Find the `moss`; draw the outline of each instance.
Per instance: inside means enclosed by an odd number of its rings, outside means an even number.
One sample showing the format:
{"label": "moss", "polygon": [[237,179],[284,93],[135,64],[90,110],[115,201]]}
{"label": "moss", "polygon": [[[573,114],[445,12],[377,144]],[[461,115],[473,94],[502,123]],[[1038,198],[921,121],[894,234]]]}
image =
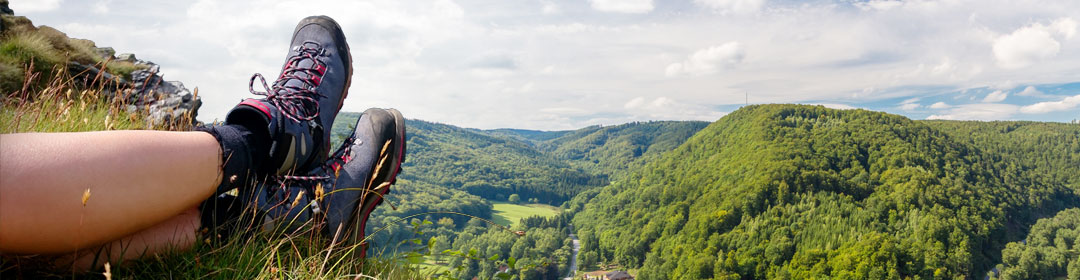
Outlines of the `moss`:
{"label": "moss", "polygon": [[137,65],[133,63],[125,61],[109,61],[106,65],[106,71],[119,76],[129,80],[131,79],[131,73],[137,70],[141,70],[149,68],[148,66],[142,65]]}

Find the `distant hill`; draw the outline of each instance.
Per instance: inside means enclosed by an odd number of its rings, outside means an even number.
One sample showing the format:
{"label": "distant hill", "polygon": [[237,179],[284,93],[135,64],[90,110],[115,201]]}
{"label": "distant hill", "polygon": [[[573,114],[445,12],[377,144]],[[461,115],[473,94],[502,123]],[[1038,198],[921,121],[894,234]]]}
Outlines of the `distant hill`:
{"label": "distant hill", "polygon": [[1072,123],[1056,123],[1021,121],[998,121],[990,122],[968,121],[924,121],[928,125],[948,134],[955,139],[996,155],[996,159],[1007,169],[1020,170],[1024,172],[1034,172],[1038,178],[1057,184],[1063,184],[1080,193],[1080,125]]}
{"label": "distant hill", "polygon": [[[539,202],[557,205],[583,190],[604,185],[607,181],[606,177],[593,175],[538,151],[530,143],[502,134],[410,119],[406,121],[407,132],[408,156],[401,175],[403,179],[461,190],[487,199],[505,200],[512,194],[519,194],[523,200],[534,199]],[[350,132],[360,114],[354,113],[342,113],[335,123],[334,135],[345,135]]]}
{"label": "distant hill", "polygon": [[[1045,173],[1031,172],[1017,161],[1001,161],[1003,148],[991,148],[977,135],[961,137],[945,131],[951,124],[916,122],[901,116],[862,110],[835,110],[817,106],[785,105],[757,105],[744,107],[709,125],[678,147],[651,160],[603,188],[584,193],[572,202],[583,254],[596,254],[600,260],[640,268],[639,279],[751,279],[835,277],[871,279],[980,277],[1001,259],[1001,250],[1007,242],[1021,238],[1037,218],[1051,215],[1064,208],[1080,205],[1078,194],[1061,182],[1075,182],[1075,176],[1051,171],[1057,164],[1072,162],[1073,155],[1047,163]],[[1073,153],[1078,147],[1070,136],[1046,137],[1035,134],[1057,135],[1053,129],[1032,130],[1033,139],[1043,139],[1051,143],[1009,143],[1018,147],[1053,147],[1050,153]],[[1052,173],[1069,178],[1046,180],[1038,176]]]}
{"label": "distant hill", "polygon": [[539,149],[560,159],[568,161],[572,166],[582,168],[596,174],[609,176],[616,175],[630,168],[639,166],[645,162],[677,147],[710,123],[701,121],[654,121],[652,122],[637,122],[611,126],[593,126],[566,133],[561,136],[539,144]]}
{"label": "distant hill", "polygon": [[484,132],[495,135],[507,136],[533,144],[537,144],[546,141],[561,137],[574,131],[540,131],[536,130],[514,129],[503,128],[503,129],[484,130]]}
{"label": "distant hill", "polygon": [[[512,194],[519,194],[524,202],[535,198],[537,202],[558,205],[583,191],[607,185],[609,176],[618,171],[623,170],[642,156],[657,154],[672,149],[708,123],[702,122],[658,122],[636,123],[605,127],[596,126],[573,131],[543,131],[512,129],[481,130],[410,119],[406,121],[408,150],[409,154],[403,168],[402,179],[467,191],[471,194],[494,200],[504,200]],[[350,132],[360,114],[344,112],[335,121],[333,136],[338,143]]]}
{"label": "distant hill", "polygon": [[523,200],[536,199],[540,202],[557,205],[581,191],[606,184],[607,180],[602,176],[596,176],[540,152],[528,143],[510,137],[494,135],[481,131],[410,119],[407,123],[409,156],[405,164],[403,178],[456,188],[489,199],[504,200],[512,194],[519,194]]}

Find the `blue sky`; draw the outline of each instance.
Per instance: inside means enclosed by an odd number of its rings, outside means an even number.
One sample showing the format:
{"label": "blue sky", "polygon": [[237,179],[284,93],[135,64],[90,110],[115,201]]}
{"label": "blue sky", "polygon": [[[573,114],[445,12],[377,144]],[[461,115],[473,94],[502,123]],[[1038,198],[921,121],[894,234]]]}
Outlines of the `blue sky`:
{"label": "blue sky", "polygon": [[280,69],[293,25],[307,14],[329,14],[342,24],[354,54],[354,81],[343,110],[361,111],[369,107],[398,107],[407,117],[477,128],[574,129],[589,125],[648,120],[715,120],[745,103],[817,103],[836,108],[861,108],[904,115],[914,119],[1027,120],[1067,122],[1080,117],[1080,1],[974,0],[851,1],[711,0],[660,1],[648,0],[572,0],[305,1],[291,0],[241,1],[32,0],[11,2],[15,13],[81,38],[161,64],[166,79],[183,81],[189,87],[198,87],[205,103],[199,114],[202,121],[217,119],[248,94],[247,81],[256,71],[273,77]]}

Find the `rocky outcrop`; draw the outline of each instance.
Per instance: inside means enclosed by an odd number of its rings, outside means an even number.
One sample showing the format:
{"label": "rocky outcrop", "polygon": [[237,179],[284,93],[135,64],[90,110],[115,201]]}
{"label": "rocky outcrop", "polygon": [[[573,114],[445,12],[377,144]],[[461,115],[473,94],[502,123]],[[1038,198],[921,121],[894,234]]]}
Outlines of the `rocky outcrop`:
{"label": "rocky outcrop", "polygon": [[181,81],[165,81],[159,71],[160,67],[152,62],[137,60],[134,64],[148,66],[142,70],[137,70],[131,73],[132,88],[134,99],[134,104],[127,107],[131,113],[145,107],[150,120],[159,124],[163,122],[174,122],[185,121],[185,115],[189,116],[186,120],[194,123],[197,112],[201,104],[201,99],[186,88]]}
{"label": "rocky outcrop", "polygon": [[[34,34],[48,41],[48,51],[59,55],[49,61],[56,64],[43,67],[45,71],[66,65],[68,72],[78,88],[95,89],[109,97],[121,99],[130,113],[138,113],[148,116],[147,121],[156,127],[179,125],[183,122],[194,123],[201,101],[197,94],[186,88],[182,82],[165,80],[158,65],[152,62],[138,59],[134,54],[127,53],[118,55],[114,49],[108,47],[98,48],[93,41],[68,37],[65,33],[47,26],[34,26],[30,20],[24,17],[10,15],[6,0],[0,0],[0,35],[9,36],[16,34]],[[25,79],[18,70],[12,75],[0,76],[4,80],[21,81]],[[26,62],[1,62],[15,65],[12,69],[21,69]],[[11,87],[21,87],[22,81],[18,83]],[[11,92],[6,86],[1,92]]]}
{"label": "rocky outcrop", "polygon": [[15,13],[9,7],[9,1],[7,0],[0,0],[0,14],[7,15],[12,15]]}
{"label": "rocky outcrop", "polygon": [[[179,124],[183,122],[190,122],[194,125],[198,110],[201,106],[201,99],[190,90],[180,81],[165,81],[160,70],[160,66],[152,62],[134,59],[134,55],[127,55],[139,70],[132,71],[129,78],[121,77],[99,69],[97,65],[89,65],[76,62],[69,62],[69,70],[75,80],[89,87],[99,88],[103,94],[115,98],[121,98],[127,105],[128,113],[143,113],[148,116],[148,122],[156,126],[160,125]],[[114,51],[110,48],[96,48],[97,53],[106,60],[113,61],[121,61],[113,55]]]}

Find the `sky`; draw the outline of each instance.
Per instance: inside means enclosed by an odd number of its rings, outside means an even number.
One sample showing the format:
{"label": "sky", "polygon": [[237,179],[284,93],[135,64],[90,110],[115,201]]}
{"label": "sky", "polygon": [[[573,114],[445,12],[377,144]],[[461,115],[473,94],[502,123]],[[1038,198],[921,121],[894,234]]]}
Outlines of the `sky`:
{"label": "sky", "polygon": [[180,80],[189,88],[198,87],[204,104],[199,113],[200,121],[220,120],[239,101],[250,96],[247,83],[254,72],[272,77],[281,71],[293,27],[304,16],[326,14],[342,24],[355,61],[352,85],[342,110],[359,112],[371,107],[397,107],[406,117],[481,129],[506,128],[558,130],[650,120],[715,120],[746,104],[777,103],[819,104],[840,109],[860,108],[903,115],[912,119],[1073,121],[1080,116],[1080,1],[978,0],[820,1],[754,0],[392,0],[356,1],[268,0],[264,1],[16,0],[9,4],[16,14],[67,33],[160,64],[166,80]]}

